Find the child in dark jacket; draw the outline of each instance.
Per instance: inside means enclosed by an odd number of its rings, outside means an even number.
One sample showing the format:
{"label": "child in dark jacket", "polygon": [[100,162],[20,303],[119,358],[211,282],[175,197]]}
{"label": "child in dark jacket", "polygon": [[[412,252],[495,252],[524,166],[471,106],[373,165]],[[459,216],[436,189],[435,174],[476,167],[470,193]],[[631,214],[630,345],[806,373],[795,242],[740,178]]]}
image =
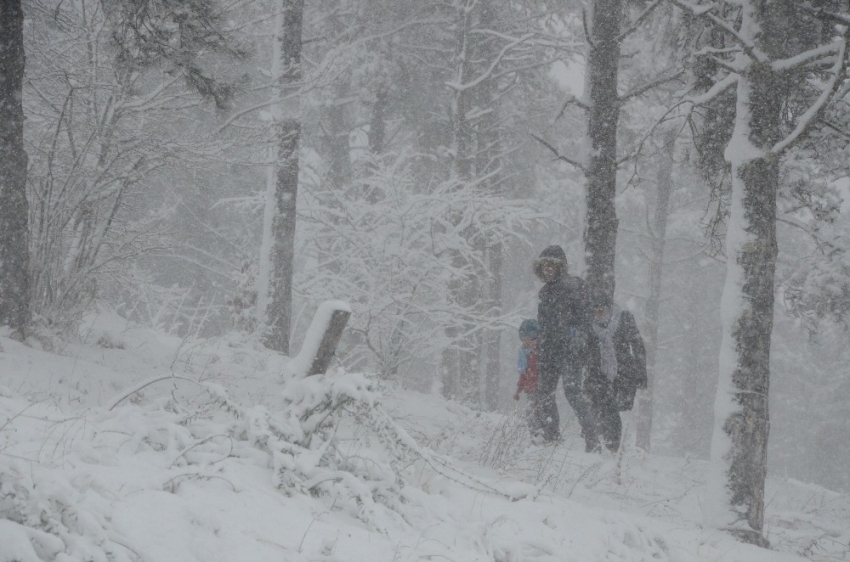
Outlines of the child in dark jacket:
{"label": "child in dark jacket", "polygon": [[538,362],[537,347],[538,325],[535,319],[526,319],[520,324],[519,335],[521,342],[521,346],[518,353],[517,366],[519,377],[516,390],[513,397],[517,401],[523,391],[529,395],[529,403],[526,418],[532,436],[536,436],[541,430],[542,426],[538,387]]}

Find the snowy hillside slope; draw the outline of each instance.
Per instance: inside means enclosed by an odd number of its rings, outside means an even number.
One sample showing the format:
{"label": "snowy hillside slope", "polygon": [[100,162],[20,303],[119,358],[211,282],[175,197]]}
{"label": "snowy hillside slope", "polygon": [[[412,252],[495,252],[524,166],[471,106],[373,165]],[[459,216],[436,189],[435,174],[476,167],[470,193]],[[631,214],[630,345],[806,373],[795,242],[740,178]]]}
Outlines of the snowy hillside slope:
{"label": "snowy hillside slope", "polygon": [[483,413],[394,386],[378,387],[367,375],[342,373],[285,383],[280,376],[287,360],[237,336],[189,342],[133,327],[116,317],[106,314],[91,319],[81,343],[48,353],[0,336],[0,507],[0,561],[109,561],[188,562],[262,561],[389,562],[422,560],[510,562],[551,561],[733,561],[850,560],[850,498],[813,486],[773,477],[768,486],[767,535],[776,552],[741,544],[699,523],[704,463],[647,455],[628,448],[620,455],[589,455],[580,451],[574,422],[567,421],[566,442],[554,447],[532,446],[516,416]]}

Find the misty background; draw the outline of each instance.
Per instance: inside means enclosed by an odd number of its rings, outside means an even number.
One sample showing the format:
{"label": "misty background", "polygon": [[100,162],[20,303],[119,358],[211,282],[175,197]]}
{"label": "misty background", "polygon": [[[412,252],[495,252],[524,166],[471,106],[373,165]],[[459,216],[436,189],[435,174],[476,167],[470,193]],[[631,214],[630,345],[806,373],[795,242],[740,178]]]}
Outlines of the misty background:
{"label": "misty background", "polygon": [[[178,4],[164,3],[161,28],[133,27],[144,18],[123,0],[25,1],[26,76],[24,85],[33,315],[47,347],[93,310],[113,310],[134,322],[188,339],[233,333],[259,338],[257,306],[267,193],[282,120],[297,119],[301,133],[292,314],[295,351],[315,310],[324,299],[347,300],[354,310],[337,359],[350,370],[371,371],[415,389],[439,393],[479,408],[508,410],[515,381],[516,329],[523,318],[535,316],[537,289],[530,264],[544,246],[560,243],[567,252],[571,274],[584,275],[584,177],[569,160],[584,159],[582,3],[578,2],[382,0],[323,0],[305,2],[300,77],[282,89],[274,58],[279,1],[245,0],[197,4],[218,27],[195,29]],[[692,79],[693,27],[671,6],[663,6],[623,42],[622,79],[637,90],[659,72],[671,77],[629,99],[620,115],[616,300],[634,313],[645,339],[661,189],[667,182],[653,390],[653,452],[708,459],[721,334],[719,308],[725,273],[722,249],[728,178],[723,166],[705,168],[707,116],[648,129]],[[846,140],[815,137],[790,153],[783,166],[778,229],[780,251],[771,362],[769,471],[850,492],[850,381],[845,289],[848,194]],[[456,388],[456,373],[445,371],[453,349],[473,358]],[[634,1],[625,8],[639,15],[646,3]],[[847,119],[846,103],[840,103],[834,119]],[[172,48],[157,50],[160,39]]]}

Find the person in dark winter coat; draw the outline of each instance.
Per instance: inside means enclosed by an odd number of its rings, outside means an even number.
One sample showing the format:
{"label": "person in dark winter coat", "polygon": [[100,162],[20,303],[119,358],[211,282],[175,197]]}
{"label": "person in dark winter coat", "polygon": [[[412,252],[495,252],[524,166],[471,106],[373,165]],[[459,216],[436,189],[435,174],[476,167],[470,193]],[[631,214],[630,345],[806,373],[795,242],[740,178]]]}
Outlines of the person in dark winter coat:
{"label": "person in dark winter coat", "polygon": [[568,275],[566,255],[560,246],[548,246],[534,263],[534,273],[545,285],[539,290],[538,319],[540,333],[538,338],[540,407],[544,424],[542,430],[544,440],[551,441],[560,439],[560,421],[555,398],[558,382],[562,378],[565,396],[578,417],[586,443],[597,443],[597,431],[594,413],[582,387],[582,368],[584,360],[584,348],[589,332],[589,312],[583,279]]}
{"label": "person in dark winter coat", "polygon": [[532,436],[536,437],[542,427],[542,423],[540,414],[538,384],[539,379],[537,341],[539,332],[537,320],[533,319],[525,319],[519,327],[519,336],[521,343],[517,359],[517,368],[519,375],[516,390],[513,396],[514,400],[519,400],[521,393],[525,392],[529,398],[529,402],[525,417]]}
{"label": "person in dark winter coat", "polygon": [[620,309],[615,303],[610,303],[606,294],[596,293],[591,298],[592,328],[588,342],[587,365],[585,388],[593,403],[597,416],[600,432],[605,445],[610,451],[617,451],[620,445],[622,426],[619,412],[632,409],[637,389],[647,387],[646,357],[644,344],[633,316],[629,311]]}

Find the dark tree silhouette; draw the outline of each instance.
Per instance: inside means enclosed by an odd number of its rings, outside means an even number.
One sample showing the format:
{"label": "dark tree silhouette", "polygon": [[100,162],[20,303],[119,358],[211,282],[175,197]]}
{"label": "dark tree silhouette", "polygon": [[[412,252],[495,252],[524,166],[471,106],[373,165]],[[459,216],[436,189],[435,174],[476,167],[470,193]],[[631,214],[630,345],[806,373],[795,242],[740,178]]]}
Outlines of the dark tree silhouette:
{"label": "dark tree silhouette", "polygon": [[8,325],[20,335],[24,334],[29,317],[28,244],[28,206],[26,196],[27,155],[24,149],[23,132],[22,83],[24,74],[25,60],[23,41],[23,13],[20,0],[8,0],[0,3],[0,325]]}

